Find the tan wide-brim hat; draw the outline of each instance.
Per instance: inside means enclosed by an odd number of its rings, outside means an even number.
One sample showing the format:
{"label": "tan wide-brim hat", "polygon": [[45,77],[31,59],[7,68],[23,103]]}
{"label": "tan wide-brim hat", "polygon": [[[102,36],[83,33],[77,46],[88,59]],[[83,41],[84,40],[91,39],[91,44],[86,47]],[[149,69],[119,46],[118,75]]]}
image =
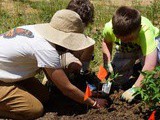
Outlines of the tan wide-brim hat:
{"label": "tan wide-brim hat", "polygon": [[74,50],[75,51],[84,49],[91,46],[95,44],[95,41],[91,38],[83,34],[84,30],[84,26],[82,21],[80,17],[76,12],[69,10],[63,9],[65,10],[60,10],[55,13],[52,18],[50,22],[51,23],[37,24],[35,26],[36,31],[42,36],[42,37],[50,42],[58,45],[68,49],[70,50]]}

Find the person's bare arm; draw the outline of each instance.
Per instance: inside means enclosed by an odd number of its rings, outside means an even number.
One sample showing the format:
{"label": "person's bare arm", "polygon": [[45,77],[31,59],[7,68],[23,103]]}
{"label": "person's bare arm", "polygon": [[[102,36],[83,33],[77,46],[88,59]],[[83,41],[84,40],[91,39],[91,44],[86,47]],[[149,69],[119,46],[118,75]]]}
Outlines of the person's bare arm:
{"label": "person's bare arm", "polygon": [[112,54],[111,56],[112,52],[112,42],[106,42],[105,38],[102,42],[102,46],[103,58],[104,63],[108,63],[107,64],[111,62],[111,58]]}
{"label": "person's bare arm", "polygon": [[[80,103],[84,103],[88,105],[93,106],[93,105],[95,101],[90,98],[88,98],[85,102],[84,99],[84,93],[82,91],[72,84],[70,82],[62,69],[56,69],[46,68],[45,70],[48,75],[54,83],[60,90],[63,94],[76,101]],[[99,102],[96,107],[97,108],[101,107],[105,107],[106,103],[105,99],[103,102],[102,100],[100,104]]]}
{"label": "person's bare arm", "polygon": [[[142,71],[150,71],[154,69],[156,67],[157,63],[157,49],[155,50],[151,53],[149,55],[145,56],[144,67],[143,65]],[[143,79],[143,75],[141,73],[134,85],[135,86],[139,87],[140,85],[141,87],[141,83]]]}

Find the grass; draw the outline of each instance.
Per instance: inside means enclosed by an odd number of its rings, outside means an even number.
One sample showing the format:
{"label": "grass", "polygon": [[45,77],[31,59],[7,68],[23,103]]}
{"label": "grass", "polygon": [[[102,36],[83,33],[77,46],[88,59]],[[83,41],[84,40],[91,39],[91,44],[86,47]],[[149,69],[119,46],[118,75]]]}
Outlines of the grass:
{"label": "grass", "polygon": [[[60,9],[64,9],[67,4],[70,1],[68,0],[58,0],[54,1],[52,0],[48,1],[44,0],[37,1],[21,0],[15,0],[11,2],[9,0],[5,3],[7,4],[2,5],[2,1],[0,1],[0,13],[1,17],[0,22],[1,24],[0,29],[0,33],[2,33],[12,28],[17,26],[31,24],[40,23],[49,22],[52,16],[56,11]],[[10,9],[5,9],[9,7],[10,6]],[[13,4],[12,5],[12,7],[10,4],[9,3]]]}
{"label": "grass", "polygon": [[[2,4],[2,1],[0,1],[0,17],[1,15],[0,22],[0,33],[2,33],[14,27],[22,25],[40,23],[49,22],[53,14],[58,10],[66,8],[67,5],[70,0],[38,0],[40,1],[34,0],[8,0],[8,3],[5,5],[12,3],[12,9],[6,9],[7,7]],[[102,62],[101,44],[102,38],[103,40],[101,33],[103,29],[104,24],[111,19],[112,15],[118,6],[114,5],[116,4],[111,3],[111,0],[92,0],[93,3],[95,7],[95,20],[94,24],[89,26],[86,30],[86,34],[90,36],[96,40],[95,51],[95,55],[94,59],[91,63],[91,68],[96,72],[97,68]],[[160,6],[160,2],[159,0],[155,0],[148,6],[141,6],[141,0],[134,0],[130,5],[138,9],[142,14],[144,16],[148,17],[154,24],[156,26],[160,28],[160,10],[159,12]]]}

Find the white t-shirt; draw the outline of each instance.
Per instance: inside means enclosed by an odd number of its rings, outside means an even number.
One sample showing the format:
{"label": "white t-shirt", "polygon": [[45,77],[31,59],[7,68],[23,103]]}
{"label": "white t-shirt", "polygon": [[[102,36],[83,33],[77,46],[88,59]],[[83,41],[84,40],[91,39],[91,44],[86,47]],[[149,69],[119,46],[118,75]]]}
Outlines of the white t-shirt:
{"label": "white t-shirt", "polygon": [[34,26],[35,25],[30,25],[26,26],[22,26],[17,28],[15,28],[3,34],[1,34],[0,39],[0,81],[9,82],[14,82],[26,79],[34,76],[39,68],[59,68],[61,67],[60,62],[60,58],[58,53],[56,50],[54,45],[49,44],[49,42],[44,39],[35,31]]}

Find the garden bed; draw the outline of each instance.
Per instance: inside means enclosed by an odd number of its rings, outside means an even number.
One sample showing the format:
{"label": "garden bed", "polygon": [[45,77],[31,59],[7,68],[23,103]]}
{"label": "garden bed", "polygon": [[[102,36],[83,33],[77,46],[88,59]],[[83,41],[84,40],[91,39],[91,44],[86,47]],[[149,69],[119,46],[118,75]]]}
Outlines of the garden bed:
{"label": "garden bed", "polygon": [[[93,119],[94,120],[100,119],[98,120],[147,120],[151,114],[153,112],[146,106],[144,106],[140,100],[140,98],[135,99],[132,103],[128,103],[124,101],[122,101],[120,97],[124,91],[120,89],[116,86],[112,86],[111,90],[111,94],[107,96],[103,96],[103,100],[104,98],[108,100],[108,106],[105,107],[107,108],[97,110],[89,107],[90,106],[79,104],[64,96],[62,94],[56,87],[53,87],[49,90],[51,90],[51,97],[50,101],[47,106],[46,111],[46,112],[43,117],[42,117],[36,120],[54,120],[58,119],[65,120],[74,120],[78,119],[87,120]],[[156,116],[156,120],[160,120],[160,111],[158,110],[157,109]],[[123,86],[123,89],[128,89],[132,84],[133,83],[128,83],[127,86]],[[78,83],[78,81],[82,81],[84,79],[81,78],[77,79],[76,77],[76,83]],[[80,87],[84,92],[84,88],[77,86]]]}
{"label": "garden bed", "polygon": [[[55,120],[59,119],[64,120],[74,120],[78,119],[87,120],[98,120],[96,119],[103,120],[147,120],[149,117],[151,113],[148,108],[143,106],[141,102],[140,104],[138,101],[131,103],[130,104],[120,100],[120,97],[123,92],[124,91],[114,91],[114,93],[110,95],[109,100],[109,106],[103,109],[98,109],[100,110],[90,108],[85,105],[83,105],[76,103],[73,101],[69,99],[64,96],[58,95],[57,98],[55,94],[54,96],[53,94],[52,99],[48,105],[48,110],[43,117],[42,117],[36,120]],[[156,120],[159,120],[160,118],[160,113],[158,110],[156,113]]]}

